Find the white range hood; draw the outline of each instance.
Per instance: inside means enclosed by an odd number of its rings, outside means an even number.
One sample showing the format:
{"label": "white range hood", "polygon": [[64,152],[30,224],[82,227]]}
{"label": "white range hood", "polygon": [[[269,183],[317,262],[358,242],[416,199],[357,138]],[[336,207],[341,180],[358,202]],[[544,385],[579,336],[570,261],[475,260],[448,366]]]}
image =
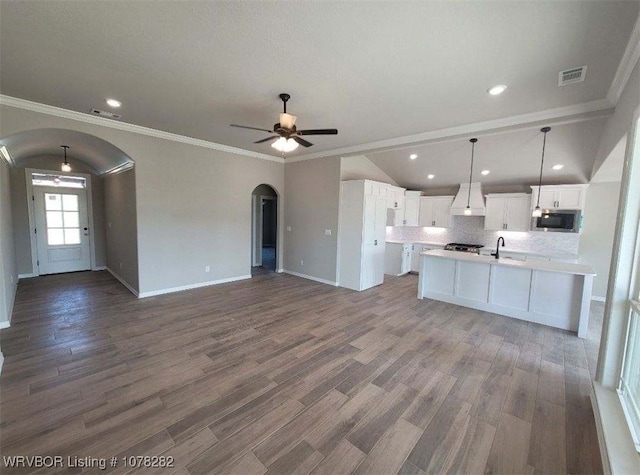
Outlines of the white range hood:
{"label": "white range hood", "polygon": [[471,185],[470,199],[469,196],[469,183],[464,183],[460,184],[460,188],[452,204],[450,211],[451,215],[465,215],[464,211],[465,211],[468,201],[471,211],[471,216],[485,216],[486,213],[485,202],[482,192],[480,182],[473,182]]}

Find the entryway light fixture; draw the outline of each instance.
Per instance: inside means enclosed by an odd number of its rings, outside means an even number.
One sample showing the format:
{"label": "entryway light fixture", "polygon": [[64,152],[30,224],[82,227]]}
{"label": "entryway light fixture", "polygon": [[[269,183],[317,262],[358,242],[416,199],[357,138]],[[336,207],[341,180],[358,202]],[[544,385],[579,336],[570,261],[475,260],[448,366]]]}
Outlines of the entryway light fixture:
{"label": "entryway light fixture", "polygon": [[272,143],[271,146],[277,150],[283,153],[290,152],[296,149],[300,145],[296,141],[290,138],[288,139],[284,137],[280,137],[280,138]]}
{"label": "entryway light fixture", "polygon": [[468,195],[468,200],[467,205],[464,211],[464,215],[468,216],[472,214],[472,211],[470,207],[470,200],[471,188],[473,168],[474,158],[474,153],[475,143],[479,140],[476,138],[471,138],[470,141],[472,145],[471,161],[470,172],[469,184]]}
{"label": "entryway light fixture", "polygon": [[67,149],[71,147],[64,145],[60,145],[62,146],[60,147],[64,149],[64,161],[60,169],[64,172],[71,172],[71,167],[67,160]]}
{"label": "entryway light fixture", "polygon": [[532,217],[542,217],[542,212],[540,206],[540,198],[541,186],[543,171],[546,141],[546,134],[552,129],[549,127],[544,127],[540,130],[544,134],[543,138],[543,142],[541,162],[539,180],[538,190],[537,203],[535,208],[532,213]]}

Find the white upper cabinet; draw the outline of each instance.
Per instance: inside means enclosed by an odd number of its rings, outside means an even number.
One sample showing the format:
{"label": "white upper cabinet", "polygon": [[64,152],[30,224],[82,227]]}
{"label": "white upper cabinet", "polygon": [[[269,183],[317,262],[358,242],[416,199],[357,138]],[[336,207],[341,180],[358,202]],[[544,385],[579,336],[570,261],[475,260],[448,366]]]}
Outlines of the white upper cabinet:
{"label": "white upper cabinet", "polygon": [[530,227],[531,216],[530,195],[523,193],[515,193],[511,194],[487,194],[485,222],[484,229],[488,230],[528,231]]}
{"label": "white upper cabinet", "polygon": [[432,196],[426,197],[420,197],[418,225],[422,227],[452,227],[453,223],[452,215],[450,213],[451,205],[453,202],[454,196]]}
{"label": "white upper cabinet", "polygon": [[[545,209],[584,210],[587,185],[548,185],[541,187],[540,194],[540,208]],[[531,186],[532,190],[531,210],[536,207],[538,198],[538,186]]]}
{"label": "white upper cabinet", "polygon": [[405,191],[404,214],[404,226],[418,226],[419,218],[419,213],[420,199],[421,191]]}

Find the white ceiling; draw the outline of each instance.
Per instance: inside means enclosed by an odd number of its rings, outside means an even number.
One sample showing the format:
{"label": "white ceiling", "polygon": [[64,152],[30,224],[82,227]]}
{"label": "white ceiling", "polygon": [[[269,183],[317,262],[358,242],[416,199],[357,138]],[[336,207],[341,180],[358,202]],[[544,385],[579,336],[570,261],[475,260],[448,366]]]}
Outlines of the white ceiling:
{"label": "white ceiling", "polygon": [[[122,121],[259,152],[272,153],[269,144],[252,144],[267,135],[261,132],[229,128],[231,122],[271,129],[281,108],[277,93],[290,92],[289,112],[298,115],[298,128],[338,127],[339,136],[312,137],[315,146],[307,150],[300,147],[292,156],[322,152],[467,124],[605,99],[637,17],[640,1],[586,1],[398,2],[109,2],[87,1],[26,2],[0,2],[0,93],[81,112],[95,107],[109,110],[104,101],[109,96],[123,101]],[[559,88],[557,84],[559,70],[588,64],[585,82]],[[502,96],[490,98],[485,89],[500,82],[510,86]],[[532,135],[513,139],[525,145],[536,138]],[[446,147],[464,146],[454,141]]]}
{"label": "white ceiling", "polygon": [[98,174],[102,174],[120,166],[130,163],[132,159],[121,150],[110,143],[92,135],[70,130],[47,128],[49,129],[37,129],[25,131],[0,138],[0,146],[4,145],[10,153],[11,157],[19,167],[22,161],[34,156],[44,155],[59,156],[61,163],[64,152],[60,145],[68,145],[67,157],[84,162]]}
{"label": "white ceiling", "polygon": [[[448,187],[469,180],[471,153],[471,145],[467,137],[454,140],[418,145],[389,151],[365,154],[369,159],[402,186],[417,190]],[[475,145],[473,181],[481,181],[484,186],[497,186],[537,184],[539,179],[543,137],[539,127],[486,135],[475,135],[479,140]],[[543,184],[576,183],[585,183],[589,182],[600,138],[606,118],[601,118],[587,121],[553,126],[547,137],[543,175]],[[563,164],[564,168],[555,172],[551,167],[556,164]],[[482,177],[481,170],[489,169],[490,174]],[[408,156],[414,153],[418,155],[418,159],[410,160]],[[430,174],[436,175],[433,179],[426,178]]]}

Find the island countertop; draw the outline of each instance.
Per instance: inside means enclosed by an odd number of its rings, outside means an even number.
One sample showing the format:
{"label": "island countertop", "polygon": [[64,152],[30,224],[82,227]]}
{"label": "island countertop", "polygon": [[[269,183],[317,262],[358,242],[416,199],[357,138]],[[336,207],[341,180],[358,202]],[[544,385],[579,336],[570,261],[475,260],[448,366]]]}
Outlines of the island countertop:
{"label": "island countertop", "polygon": [[527,269],[583,275],[596,276],[595,270],[587,265],[555,261],[527,260],[523,261],[505,258],[497,259],[491,256],[485,256],[472,253],[442,250],[431,250],[420,253],[423,255],[434,257],[439,257],[457,260],[479,263],[523,268]]}
{"label": "island countertop", "polygon": [[587,334],[592,285],[595,273],[590,266],[564,262],[536,260],[520,260],[487,256],[455,251],[432,250],[422,252],[418,286],[418,299],[429,298],[540,324],[577,332],[579,337],[585,338]]}

